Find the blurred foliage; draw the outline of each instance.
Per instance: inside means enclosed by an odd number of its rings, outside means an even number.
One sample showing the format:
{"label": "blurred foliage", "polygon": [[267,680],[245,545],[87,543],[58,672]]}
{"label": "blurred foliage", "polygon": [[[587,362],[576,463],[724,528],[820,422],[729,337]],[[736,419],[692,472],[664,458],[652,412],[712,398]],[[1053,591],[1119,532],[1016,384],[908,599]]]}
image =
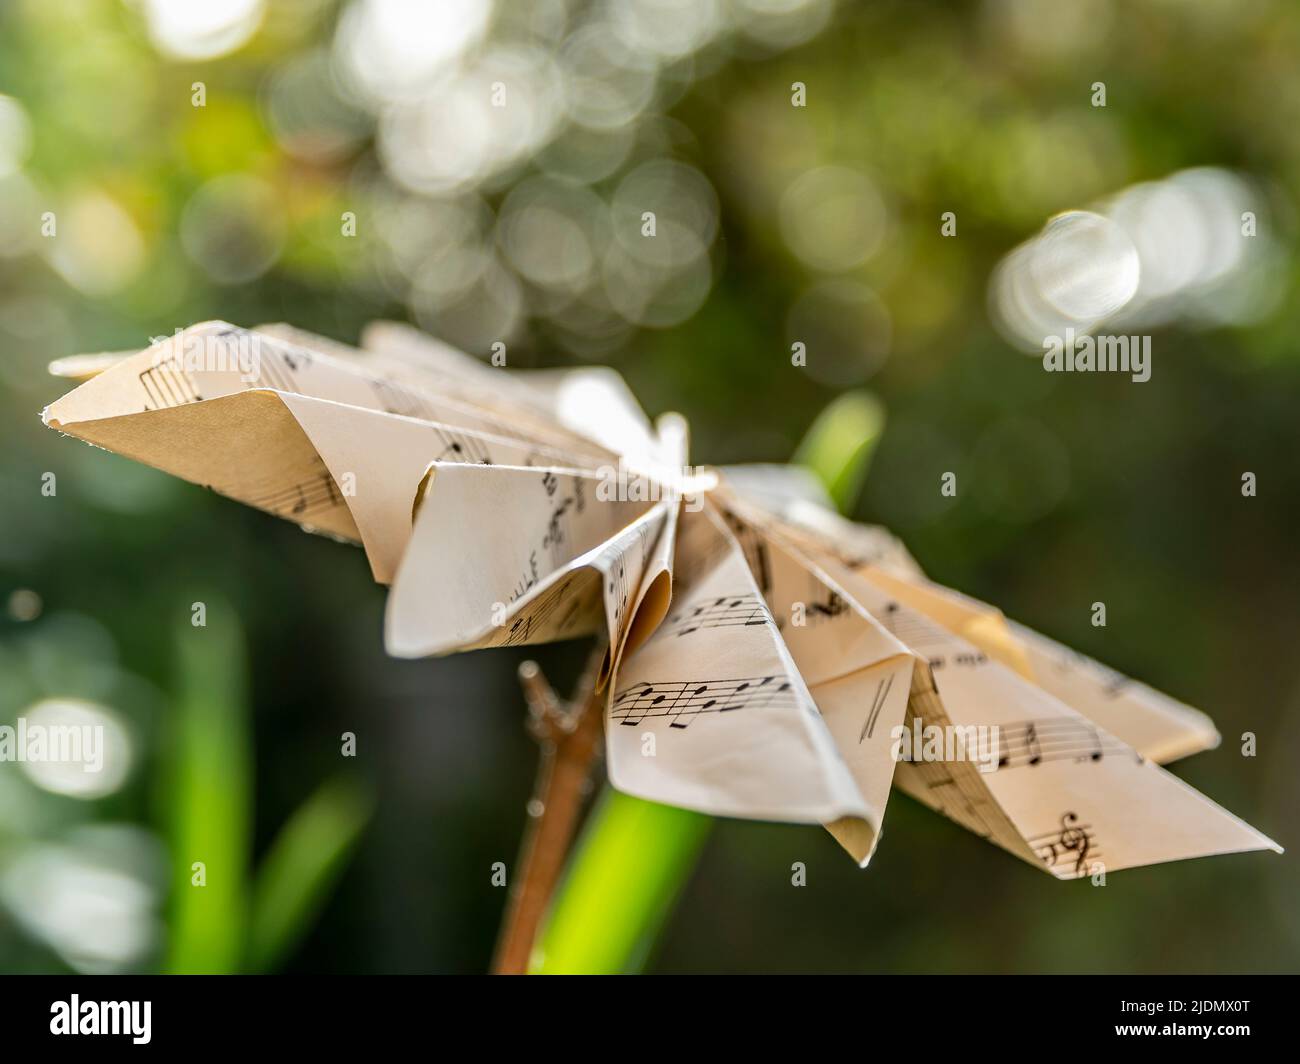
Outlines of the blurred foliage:
{"label": "blurred foliage", "polygon": [[[896,529],[933,577],[1212,713],[1226,742],[1175,771],[1289,847],[1299,801],[1298,510],[1295,189],[1300,186],[1300,6],[1280,0],[809,3],[810,33],[764,44],[744,28],[757,4],[687,5],[741,20],[661,61],[657,80],[599,143],[563,131],[451,194],[411,187],[413,170],[481,144],[476,122],[399,124],[392,105],[344,98],[319,80],[357,3],[279,0],[244,39],[211,60],[165,54],[145,15],[168,4],[11,0],[0,7],[0,237],[0,723],[44,699],[81,699],[112,715],[131,744],[130,772],[118,790],[92,799],[50,792],[13,764],[0,765],[0,969],[19,971],[158,967],[182,955],[238,963],[168,891],[192,863],[171,830],[209,832],[231,868],[260,866],[272,879],[230,888],[212,920],[260,936],[255,962],[307,971],[483,971],[505,899],[489,880],[493,861],[513,861],[534,766],[508,650],[422,663],[387,660],[379,643],[383,597],[359,553],[47,431],[36,414],[66,386],[44,374],[47,361],[75,352],[135,348],[196,320],[285,321],[350,342],[373,317],[409,318],[480,354],[501,334],[515,366],[605,361],[622,371],[649,412],[683,411],[698,462],[785,461],[828,403],[868,384],[888,412],[855,515]],[[816,829],[719,821],[649,963],[653,970],[1294,970],[1300,955],[1295,861],[1258,853],[1115,874],[1105,890],[1059,884],[895,795],[881,848],[864,874]],[[1051,375],[1005,342],[990,322],[986,286],[997,262],[1055,212],[1090,205],[1136,182],[1207,164],[1244,172],[1261,192],[1261,219],[1277,249],[1251,319],[1235,326],[1171,325],[1155,332],[1152,381]],[[660,220],[676,259],[641,263],[607,233],[662,160],[680,163]],[[497,4],[488,39],[536,39],[548,55],[601,4]],[[214,624],[175,669],[195,586],[220,588],[247,636],[246,696]],[[377,795],[376,813],[329,901],[323,891],[360,820],[359,806],[334,790],[342,731],[358,735],[357,771]],[[40,897],[56,897],[134,936],[79,949]],[[215,795],[210,825],[154,784],[179,773],[195,803],[218,771],[248,779],[245,791]],[[221,706],[231,714],[206,765],[178,760]],[[537,656],[556,679],[581,665],[581,648],[554,647]],[[538,252],[533,223],[591,209]],[[695,23],[683,14],[656,38],[675,48]],[[792,892],[787,869],[797,859],[809,868],[809,887]],[[320,809],[334,810],[340,831],[318,842]],[[943,471],[958,473],[957,498],[937,492]],[[1238,756],[1245,731],[1259,736],[1259,757]],[[581,250],[610,249],[608,277]],[[1258,474],[1259,497],[1240,497],[1245,470]],[[791,367],[792,343],[807,343],[808,369]],[[1088,623],[1096,600],[1108,603],[1108,628]],[[357,237],[339,236],[343,211],[357,214]],[[1105,109],[1088,105],[1095,81],[1109,87]],[[792,83],[807,86],[807,108],[790,107]],[[41,236],[43,212],[57,214],[58,237]],[[939,235],[946,211],[958,217],[956,238]],[[599,145],[622,153],[603,174]]]}
{"label": "blurred foliage", "polygon": [[276,838],[258,874],[254,898],[247,963],[252,972],[275,970],[309,928],[343,869],[371,814],[371,799],[355,780],[343,775],[324,783],[298,810]]}
{"label": "blurred foliage", "polygon": [[167,969],[172,972],[226,974],[239,970],[248,920],[248,874],[252,778],[244,656],[239,626],[226,602],[202,595],[193,601],[212,613],[212,625],[180,627],[181,684],[176,701],[169,765],[176,778],[166,789],[165,804],[172,820],[169,841],[173,863],[172,916]]}
{"label": "blurred foliage", "polygon": [[204,607],[203,624],[180,628],[181,683],[175,710],[176,739],[170,746],[169,765],[174,777],[163,793],[171,824],[168,841],[173,862],[172,908],[167,972],[221,974],[275,969],[300,940],[343,867],[369,816],[369,799],[355,779],[342,775],[323,784],[293,815],[272,842],[255,879],[249,865],[251,812],[253,783],[242,632],[236,616],[221,596],[204,595],[193,600]]}
{"label": "blurred foliage", "polygon": [[711,818],[690,811],[641,800],[606,787],[578,843],[535,951],[530,971],[539,974],[621,974],[640,971],[694,866],[710,829]]}
{"label": "blurred foliage", "polygon": [[808,468],[815,473],[838,508],[843,511],[853,509],[870,466],[870,458],[884,428],[885,414],[882,404],[868,391],[852,391],[844,394],[828,405],[817,417],[791,458],[791,462]]}

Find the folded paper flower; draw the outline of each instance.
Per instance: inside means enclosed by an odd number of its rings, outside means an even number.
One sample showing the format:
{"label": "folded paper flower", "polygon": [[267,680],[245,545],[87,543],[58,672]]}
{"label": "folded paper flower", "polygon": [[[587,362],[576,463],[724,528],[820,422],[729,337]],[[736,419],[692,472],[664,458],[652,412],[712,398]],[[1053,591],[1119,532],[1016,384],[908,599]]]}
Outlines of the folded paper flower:
{"label": "folded paper flower", "polygon": [[875,850],[892,786],[1063,880],[1163,861],[1279,846],[1159,766],[1219,742],[1209,717],[1009,621],[996,609],[930,582],[897,540],[882,529],[856,525],[807,497],[797,472],[786,467],[689,468],[683,420],[669,414],[652,427],[617,373],[605,368],[522,372],[490,367],[405,326],[376,322],[358,350],[278,324],[248,331],[215,321],[194,326],[135,354],[78,357],[55,364],[54,372],[85,381],[43,412],[46,425],[323,533],[362,545],[377,581],[390,585],[384,638],[391,654],[408,657],[601,634],[608,644],[598,682],[605,695],[607,765],[613,786],[636,796],[716,815],[821,824],[864,866]]}

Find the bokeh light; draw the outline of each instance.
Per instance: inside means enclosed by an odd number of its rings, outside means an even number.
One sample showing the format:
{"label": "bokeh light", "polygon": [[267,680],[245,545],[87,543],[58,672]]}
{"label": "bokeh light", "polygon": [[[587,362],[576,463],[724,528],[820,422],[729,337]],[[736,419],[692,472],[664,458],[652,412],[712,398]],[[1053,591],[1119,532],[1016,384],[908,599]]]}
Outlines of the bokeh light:
{"label": "bokeh light", "polygon": [[115,294],[133,281],[144,265],[146,254],[145,240],[133,218],[123,206],[108,194],[98,189],[88,189],[76,195],[66,207],[53,213],[59,239],[48,244],[49,261],[68,283],[89,296],[100,297]]}
{"label": "bokeh light", "polygon": [[131,742],[120,717],[107,707],[79,699],[46,699],[29,707],[19,715],[25,719],[27,735],[39,728],[47,744],[64,743],[57,751],[46,745],[44,759],[22,761],[24,772],[39,787],[52,793],[83,799],[102,798],[117,791],[127,778],[133,759]]}
{"label": "bokeh light", "polygon": [[808,265],[818,270],[843,271],[860,265],[879,249],[886,235],[888,213],[876,186],[866,175],[846,167],[821,167],[804,172],[792,182],[782,197],[780,207],[782,232],[791,249]]}
{"label": "bokeh light", "polygon": [[155,838],[137,827],[121,824],[106,824],[80,829],[61,842],[34,844],[21,849],[0,872],[0,899],[20,924],[35,937],[48,943],[69,966],[81,973],[98,974],[132,970],[158,950],[162,940],[159,879],[162,860]]}
{"label": "bokeh light", "polygon": [[11,96],[0,95],[0,179],[15,172],[24,164],[31,150],[32,134],[30,120],[22,104]]}
{"label": "bokeh light", "polygon": [[437,3],[423,3],[418,0],[356,0],[343,11],[336,36],[336,48],[347,83],[374,107],[424,95],[455,63],[463,53],[483,38],[494,7],[490,0],[443,0]]}
{"label": "bokeh light", "polygon": [[212,179],[201,187],[188,202],[180,221],[180,242],[192,262],[215,281],[225,284],[246,283],[264,274],[279,257],[285,238],[284,212],[273,189],[265,182],[249,175],[231,175]]}
{"label": "bokeh light", "polygon": [[264,12],[264,0],[205,0],[201,4],[188,0],[141,0],[151,39],[163,54],[179,59],[194,60],[212,59],[237,49],[247,42],[258,29]]}
{"label": "bokeh light", "polygon": [[[1258,268],[1273,258],[1273,241],[1263,198],[1243,176],[1223,169],[1204,167],[1176,172],[1165,179],[1129,186],[1093,210],[1072,210],[1052,218],[1039,234],[1010,252],[999,265],[989,286],[993,317],[1009,340],[1027,350],[1039,350],[1046,335],[1061,335],[1067,327],[1082,333],[1105,326],[1117,329],[1148,328],[1179,321],[1192,325],[1246,321],[1276,303],[1276,289]],[[1268,298],[1238,302],[1243,277],[1254,291],[1273,294]]]}

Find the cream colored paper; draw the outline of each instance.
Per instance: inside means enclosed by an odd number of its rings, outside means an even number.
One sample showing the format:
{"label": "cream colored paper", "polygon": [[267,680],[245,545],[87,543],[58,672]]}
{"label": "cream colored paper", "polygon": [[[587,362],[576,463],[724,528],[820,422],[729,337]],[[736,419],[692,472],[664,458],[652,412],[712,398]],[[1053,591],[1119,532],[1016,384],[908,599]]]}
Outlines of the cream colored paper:
{"label": "cream colored paper", "polygon": [[622,556],[645,557],[667,516],[662,508],[641,503],[599,499],[600,477],[585,471],[435,463],[430,469],[409,544],[389,596],[385,644],[394,656],[412,657],[478,647],[546,642],[596,631],[605,609],[604,575]]}
{"label": "cream colored paper", "polygon": [[[957,729],[973,739],[983,731],[995,756],[983,762],[945,750],[898,765],[898,786],[961,824],[1059,877],[1095,876],[1120,868],[1224,852],[1278,847],[1271,841],[1155,765],[1124,742],[1014,670],[1017,663],[1031,673],[1027,656],[1008,667],[944,624],[984,636],[1006,628],[998,613],[865,565],[854,570],[832,555],[802,556],[782,536],[785,527],[781,521],[748,521],[755,513],[731,496],[732,520],[774,615],[786,617],[782,629],[804,676],[814,676],[830,662],[872,656],[873,644],[847,644],[834,632],[815,639],[807,619],[814,618],[829,629],[850,615],[849,602],[867,611],[917,657],[908,712],[919,728]],[[811,691],[829,722],[838,703],[810,679]],[[929,613],[914,609],[904,596],[926,603]],[[854,841],[836,832],[859,860]],[[791,625],[796,615],[806,618],[802,628]],[[843,752],[848,737],[835,731]]]}
{"label": "cream colored paper", "polygon": [[782,507],[782,517],[758,512],[733,494],[727,495],[732,509],[745,515],[751,522],[809,550],[811,556],[830,556],[854,569],[942,627],[951,630],[1156,761],[1166,763],[1216,746],[1219,738],[1211,720],[1205,715],[1010,621],[996,608],[928,581],[899,544],[883,530],[853,525],[819,507],[798,504]]}
{"label": "cream colored paper", "polygon": [[[376,580],[390,582],[407,541],[416,492],[430,462],[563,466],[581,460],[547,446],[294,392],[251,387],[237,368],[187,368],[152,349],[117,362],[44,411],[45,422],[52,427],[321,532],[364,543]],[[292,367],[259,373],[295,387],[312,388],[368,400],[365,378],[319,370],[315,360],[291,360]],[[224,338],[227,334],[218,326],[201,326],[193,335]],[[274,346],[259,344],[261,358],[275,358]]]}
{"label": "cream colored paper", "polygon": [[[892,732],[904,719],[916,661],[911,651],[840,587],[824,568],[795,548],[732,516],[732,526],[769,611],[797,666],[871,816],[865,821],[839,821],[825,825],[859,863],[866,866],[878,842],[895,769]],[[727,609],[728,603],[708,605],[713,612]]]}
{"label": "cream colored paper", "polygon": [[[1092,877],[1123,868],[1214,854],[1279,848],[1276,844],[1056,698],[859,575],[828,560],[827,565],[843,589],[882,622],[889,631],[930,663],[937,704],[948,724],[960,728],[998,728],[1000,754],[996,770],[976,773],[987,797],[1015,828],[1019,840],[1003,839],[994,824],[986,824],[988,837],[1025,859],[1027,847],[1048,871],[1060,878]],[[900,765],[895,778],[904,790],[952,816],[950,784],[935,775],[934,768],[953,776],[954,766],[967,778],[957,784],[970,784],[969,761]]]}
{"label": "cream colored paper", "polygon": [[605,366],[539,370],[506,370],[490,367],[409,326],[391,322],[373,322],[363,331],[362,342],[366,350],[418,373],[425,365],[453,376],[463,398],[488,406],[502,398],[525,401],[536,411],[544,412],[554,426],[561,427],[574,438],[595,443],[607,454],[617,455],[635,468],[646,469],[659,459],[658,439],[643,411],[619,374]]}
{"label": "cream colored paper", "polygon": [[[617,452],[595,445],[589,434],[571,431],[556,421],[546,395],[516,380],[513,373],[493,368],[405,326],[377,322],[403,335],[409,332],[424,338],[420,344],[403,343],[394,355],[386,348],[355,348],[277,322],[254,331],[296,348],[323,357],[335,369],[341,368],[375,384],[385,409],[393,413],[473,427],[500,434],[533,440],[581,457],[583,466],[614,461]],[[630,417],[646,420],[638,408]],[[374,328],[367,328],[365,336],[370,337]]]}
{"label": "cream colored paper", "polygon": [[[663,512],[662,524],[652,549],[639,567],[634,582],[620,575],[620,580],[608,582],[607,602],[609,645],[597,677],[597,689],[603,691],[621,658],[633,652],[654,633],[669,609],[673,590],[673,564],[676,548],[676,532],[682,505],[679,494],[684,484],[689,445],[686,421],[678,415],[671,414],[661,417],[656,427],[657,439],[654,449],[663,468],[670,472],[658,506]],[[695,506],[699,500],[693,495],[686,505]],[[611,610],[611,600],[618,606]]]}
{"label": "cream colored paper", "polygon": [[266,389],[299,394],[561,449],[566,453],[581,456],[581,465],[607,463],[616,457],[585,438],[535,416],[525,424],[509,409],[475,405],[448,395],[435,378],[372,371],[363,360],[338,358],[326,352],[218,321],[197,324],[109,367],[49,407],[60,422],[69,423],[180,406],[252,389]]}
{"label": "cream colored paper", "polygon": [[[599,634],[609,647],[599,681],[608,685],[607,744],[612,782],[634,794],[721,815],[822,823],[864,865],[880,839],[890,787],[895,786],[1060,879],[1275,844],[1154,764],[1211,746],[1218,737],[1207,717],[1008,621],[994,608],[929,582],[901,543],[885,530],[853,524],[818,504],[799,476],[759,466],[721,478],[688,468],[685,423],[668,417],[653,430],[619,375],[601,367],[529,373],[494,368],[401,326],[376,325],[361,351],[281,325],[253,331],[210,321],[136,354],[68,362],[63,371],[86,382],[45,410],[48,425],[325,533],[363,544],[377,580],[392,580],[385,631],[391,653],[409,656]],[[927,727],[998,734],[996,764],[951,757],[897,761],[893,741]]]}
{"label": "cream colored paper", "polygon": [[1218,746],[1219,736],[1209,716],[1060,645],[1021,625],[1010,623],[998,609],[936,584],[899,578],[876,567],[863,567],[860,573],[910,606],[963,637],[996,660],[1009,667],[1161,765]]}
{"label": "cream colored paper", "polygon": [[681,516],[674,608],[653,636],[615,670],[606,716],[609,772],[615,787],[641,797],[719,815],[821,823],[847,818],[877,824],[878,816],[865,804],[764,604],[737,544],[710,508]]}
{"label": "cream colored paper", "polygon": [[734,482],[727,480],[724,471],[717,495],[722,505],[742,516],[746,522],[757,528],[780,535],[786,541],[806,552],[827,554],[850,566],[874,564],[900,574],[920,577],[924,574],[901,542],[886,529],[852,522],[821,505],[803,498],[790,498],[783,489],[789,482],[763,484],[760,479],[757,490],[751,487],[748,495],[744,490],[747,477]]}

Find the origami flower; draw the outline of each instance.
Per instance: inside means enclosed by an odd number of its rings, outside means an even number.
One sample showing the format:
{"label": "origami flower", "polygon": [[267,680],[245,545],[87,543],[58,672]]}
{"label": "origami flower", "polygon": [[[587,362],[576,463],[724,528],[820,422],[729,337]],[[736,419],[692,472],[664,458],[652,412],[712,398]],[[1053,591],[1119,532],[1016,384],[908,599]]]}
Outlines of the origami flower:
{"label": "origami flower", "polygon": [[398,657],[602,635],[608,648],[596,682],[605,699],[607,763],[613,786],[640,797],[718,815],[822,824],[864,866],[879,840],[891,785],[1059,879],[1135,865],[1278,846],[1159,766],[1218,743],[1206,716],[1007,620],[996,609],[928,581],[901,544],[883,529],[853,524],[799,495],[796,473],[780,467],[698,470],[688,466],[686,425],[671,414],[652,427],[617,374],[606,368],[521,372],[489,367],[402,325],[372,324],[360,351],[280,325],[248,330],[205,322],[136,354],[68,360],[55,371],[88,379],[43,412],[47,425],[323,533],[363,545],[376,580],[390,585],[385,644]]}

